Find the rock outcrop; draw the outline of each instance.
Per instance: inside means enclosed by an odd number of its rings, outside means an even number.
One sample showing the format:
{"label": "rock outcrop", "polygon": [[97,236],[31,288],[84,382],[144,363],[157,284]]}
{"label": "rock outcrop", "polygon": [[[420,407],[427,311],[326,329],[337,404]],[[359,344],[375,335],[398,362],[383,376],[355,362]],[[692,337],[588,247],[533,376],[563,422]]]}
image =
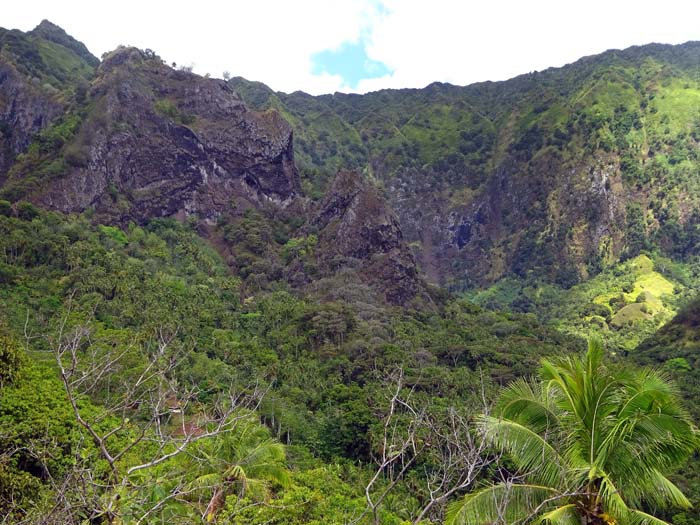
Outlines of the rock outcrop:
{"label": "rock outcrop", "polygon": [[420,267],[430,280],[453,289],[489,285],[507,276],[551,282],[566,288],[643,249],[657,250],[674,258],[697,254],[692,232],[700,210],[697,176],[700,165],[700,113],[698,109],[700,62],[700,41],[675,46],[654,44],[584,58],[561,68],[526,74],[503,82],[486,82],[463,87],[436,83],[422,89],[382,90],[362,95],[338,93],[313,97],[302,93],[277,93],[262,85],[239,78],[230,80],[244,99],[256,108],[279,107],[296,123],[296,160],[303,173],[318,173],[319,186],[331,178],[338,165],[369,173],[382,184]]}
{"label": "rock outcrop", "polygon": [[292,129],[276,111],[258,112],[249,110],[234,91],[224,82],[169,68],[156,55],[133,48],[121,48],[106,57],[99,68],[88,97],[91,109],[72,145],[68,173],[43,190],[36,200],[42,205],[67,212],[78,211],[91,207],[99,214],[117,222],[132,220],[141,222],[153,217],[197,215],[201,219],[211,222],[231,208],[233,200],[242,199],[258,207],[270,203],[285,207],[298,195],[299,183],[292,150]]}
{"label": "rock outcrop", "polygon": [[424,285],[419,276],[415,261],[404,239],[397,217],[374,185],[357,173],[345,171],[337,174],[326,196],[311,221],[311,229],[318,231],[319,241],[318,250],[320,267],[328,273],[343,268],[358,268],[362,280],[374,288],[381,290],[389,304],[405,305],[415,298],[425,295]]}
{"label": "rock outcrop", "polygon": [[[229,83],[169,67],[152,51],[122,46],[99,61],[79,42],[46,20],[30,33],[0,32],[10,44],[0,56],[0,198],[29,201],[46,208],[69,213],[91,210],[93,219],[105,224],[145,223],[156,217],[192,218],[231,259],[234,271],[246,266],[233,256],[234,252],[247,261],[263,254],[276,259],[281,236],[291,234],[317,235],[317,249],[310,251],[309,259],[290,262],[285,279],[296,288],[333,286],[342,280],[349,291],[369,303],[430,305],[431,301],[396,216],[375,186],[356,172],[340,171],[325,197],[316,207],[303,197],[294,155],[292,126],[274,109],[251,111]],[[249,244],[236,252],[231,245],[242,241],[230,232],[244,222],[246,230],[262,225],[269,235],[243,235]],[[48,45],[53,52],[45,58],[39,51]]]}
{"label": "rock outcrop", "polygon": [[0,184],[4,181],[6,174],[18,155],[26,150],[36,134],[43,129],[54,119],[63,113],[64,107],[56,97],[30,82],[20,74],[11,62],[3,60],[0,56]]}

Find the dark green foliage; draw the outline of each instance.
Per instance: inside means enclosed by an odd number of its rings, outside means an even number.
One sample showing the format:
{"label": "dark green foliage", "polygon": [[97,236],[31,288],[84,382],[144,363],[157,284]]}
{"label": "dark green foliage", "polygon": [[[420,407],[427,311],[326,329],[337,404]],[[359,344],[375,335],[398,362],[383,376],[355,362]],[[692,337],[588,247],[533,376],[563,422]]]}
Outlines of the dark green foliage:
{"label": "dark green foliage", "polygon": [[16,379],[20,369],[22,352],[16,340],[6,333],[6,332],[0,324],[0,389],[11,383]]}
{"label": "dark green foliage", "polygon": [[643,210],[639,205],[633,204],[627,205],[627,214],[626,218],[627,226],[627,232],[626,245],[627,243],[626,257],[631,258],[637,256],[644,250],[650,247],[648,242],[646,230],[646,223]]}
{"label": "dark green foliage", "polygon": [[[363,489],[380,446],[388,380],[399,368],[414,399],[438,421],[455,405],[468,416],[497,385],[534,373],[542,357],[577,350],[588,333],[603,333],[622,359],[672,315],[700,282],[696,259],[700,245],[697,174],[700,115],[696,108],[698,62],[686,48],[616,51],[563,69],[522,76],[509,82],[458,87],[438,83],[421,90],[384,91],[363,96],[282,94],[238,78],[231,82],[257,108],[279,110],[295,128],[295,153],[305,194],[317,201],[338,169],[365,171],[396,204],[405,235],[420,258],[426,236],[434,234],[434,259],[449,269],[443,276],[459,290],[471,269],[491,268],[470,283],[516,274],[472,296],[482,306],[435,291],[423,306],[389,308],[363,280],[357,261],[346,257],[332,261],[333,273],[322,268],[318,233],[300,212],[239,200],[213,226],[158,218],[147,224],[94,224],[89,213],[73,217],[44,211],[29,203],[53,179],[89,168],[90,136],[111,125],[89,93],[93,62],[78,45],[46,26],[29,39],[17,32],[0,32],[0,46],[16,67],[66,104],[67,112],[37,135],[9,172],[0,199],[0,311],[8,331],[0,336],[0,424],[0,474],[0,512],[28,519],[49,508],[55,486],[83,466],[103,484],[95,501],[119,501],[91,439],[76,422],[48,353],[61,321],[90,327],[82,352],[123,358],[81,403],[81,408],[109,423],[101,409],[145,369],[148,356],[165,338],[178,363],[159,384],[192,392],[191,406],[211,408],[224,394],[261,388],[267,393],[249,418],[248,435],[202,443],[192,454],[176,457],[131,479],[117,506],[125,524],[147,509],[135,494],[159,502],[181,483],[193,492],[166,501],[153,521],[195,523],[205,514],[230,523],[347,523],[364,510]],[[697,383],[693,317],[684,309],[671,331],[684,324],[684,342],[642,347],[634,359],[658,361],[671,374],[688,379],[688,397],[693,401]],[[377,512],[380,523],[411,521],[427,495],[422,479],[441,459],[430,455],[411,468]],[[148,98],[146,111],[162,125],[200,125],[170,98]],[[122,441],[144,431],[144,410],[128,406],[130,423],[114,435]],[[273,468],[254,471],[255,461],[237,455],[261,447]],[[118,207],[127,189],[111,184],[104,195]],[[138,53],[134,67],[162,61],[150,50]],[[149,451],[137,446],[120,467],[136,464]],[[691,463],[679,484],[692,485],[697,476]],[[88,520],[90,509],[78,506],[73,521]],[[17,346],[17,334],[25,335],[28,356]],[[692,523],[696,516],[685,512],[676,523]],[[685,70],[659,72],[666,62]],[[197,425],[184,414],[180,422]]]}
{"label": "dark green foliage", "polygon": [[[0,301],[9,329],[16,333],[49,334],[70,310],[71,321],[89,323],[92,352],[125,352],[131,368],[119,368],[119,381],[108,388],[111,396],[135,377],[143,363],[142,349],[150,348],[159,337],[171,336],[170,347],[183,358],[171,377],[178,385],[198,385],[197,403],[212,403],[220,392],[249,388],[251,384],[271,385],[257,412],[274,437],[330,462],[369,464],[381,415],[386,411],[385,381],[396,367],[403,367],[407,380],[428,404],[459,403],[467,407],[476,403],[474,388],[482,374],[501,382],[533,371],[540,356],[575,346],[575,342],[539,326],[534,317],[491,313],[464,301],[447,300],[444,309],[431,313],[387,308],[361,301],[361,290],[355,290],[358,302],[320,302],[310,294],[303,298],[282,289],[284,284],[267,273],[277,291],[247,292],[240,301],[240,280],[231,275],[218,254],[188,227],[171,220],[155,220],[145,227],[131,225],[127,228],[91,224],[85,218],[38,211],[32,221],[0,216],[0,262],[11,277],[0,289]],[[252,239],[271,235],[264,219],[250,212],[227,230],[234,245],[258,259]],[[14,465],[7,475],[26,497],[51,490],[32,474]],[[59,405],[54,406],[58,435],[67,440],[66,455],[75,443],[75,420]],[[48,417],[44,403],[63,403],[59,385],[51,367],[42,369],[50,387],[59,389],[35,406],[37,417]],[[362,508],[361,480],[346,478],[337,488],[349,498],[343,505]],[[311,235],[285,245],[289,264],[296,264],[314,244]],[[44,361],[49,339],[30,337],[31,361]],[[284,500],[306,492],[303,484],[277,491],[273,496]],[[106,388],[95,390],[91,401],[99,405],[108,399]],[[54,456],[58,462],[53,468],[58,479],[63,471],[63,456]],[[185,515],[186,507],[167,507],[175,515]],[[7,417],[19,418],[18,411],[7,409]],[[37,375],[22,375],[33,384]],[[167,466],[174,473],[179,468],[175,464]],[[329,468],[316,461],[316,468]]]}
{"label": "dark green foliage", "polygon": [[16,210],[18,218],[23,220],[30,221],[38,215],[39,211],[35,206],[28,202],[23,201],[16,204]]}

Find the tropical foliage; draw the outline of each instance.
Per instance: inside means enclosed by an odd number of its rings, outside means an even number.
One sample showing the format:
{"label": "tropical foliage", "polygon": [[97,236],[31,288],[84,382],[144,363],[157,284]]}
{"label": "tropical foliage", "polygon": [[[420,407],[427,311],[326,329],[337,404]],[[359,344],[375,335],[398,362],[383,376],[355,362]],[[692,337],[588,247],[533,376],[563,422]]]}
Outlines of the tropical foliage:
{"label": "tropical foliage", "polygon": [[[698,458],[682,463],[696,446],[695,429],[667,375],[682,380],[688,405],[700,407],[699,302],[683,307],[700,286],[700,104],[698,45],[647,46],[585,59],[567,68],[525,75],[507,82],[346,95],[281,94],[239,78],[228,83],[252,106],[281,113],[294,128],[294,152],[302,189],[299,201],[280,208],[273,199],[224,198],[226,211],[197,218],[188,207],[163,211],[186,220],[130,215],[128,204],[133,189],[105,181],[104,206],[120,212],[118,224],[101,206],[73,215],[39,209],[40,193],[62,179],[66,189],[73,173],[86,174],[97,160],[111,157],[91,140],[106,131],[146,138],[140,127],[111,119],[101,100],[99,61],[60,29],[45,21],[30,34],[0,29],[0,64],[6,77],[0,99],[10,113],[0,119],[0,439],[0,522],[10,524],[203,523],[306,525],[424,525],[444,522],[448,501],[452,523],[521,523],[613,525],[700,525],[700,517],[688,505],[700,502]],[[424,284],[424,295],[400,308],[386,303],[373,287],[360,258],[329,256],[326,236],[308,217],[339,168],[359,171],[396,208],[401,229],[376,229],[361,227],[357,236],[405,238],[424,273],[446,288]],[[167,134],[145,143],[149,158],[175,135],[213,124],[166,92],[152,101]],[[124,82],[111,104],[142,89],[136,69],[162,59],[148,49],[112,80]],[[609,356],[594,341],[583,358],[570,357],[592,333],[605,338]],[[475,418],[507,383],[492,413]],[[627,362],[661,365],[663,370],[625,368]],[[32,119],[32,108],[56,105],[56,110]],[[450,291],[496,283],[457,298]],[[538,380],[524,380],[545,356]],[[27,92],[5,96],[23,78]],[[150,182],[144,197],[166,190]]]}
{"label": "tropical foliage", "polygon": [[677,390],[664,373],[652,369],[630,370],[605,364],[602,344],[591,340],[586,356],[543,360],[538,381],[516,380],[499,395],[496,415],[480,417],[479,424],[485,436],[498,449],[506,452],[516,468],[516,478],[487,486],[468,495],[450,508],[448,522],[454,524],[500,523],[593,524],[621,524],[660,525],[667,522],[653,516],[655,510],[674,507],[689,508],[690,502],[664,473],[687,458],[697,446],[696,429],[680,404]]}

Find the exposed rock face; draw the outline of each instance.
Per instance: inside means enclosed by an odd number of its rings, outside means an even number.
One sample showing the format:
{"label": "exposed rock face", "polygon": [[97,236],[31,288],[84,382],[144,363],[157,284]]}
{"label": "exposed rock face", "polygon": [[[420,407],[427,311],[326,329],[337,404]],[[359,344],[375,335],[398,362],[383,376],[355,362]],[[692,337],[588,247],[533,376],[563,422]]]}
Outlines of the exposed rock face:
{"label": "exposed rock face", "polygon": [[99,60],[90,53],[85,46],[68,35],[60,28],[44,20],[37,28],[27,34],[17,30],[7,30],[0,28],[0,184],[7,178],[7,173],[19,154],[25,152],[37,134],[65,113],[74,101],[82,96],[87,88],[87,82]]}
{"label": "exposed rock face", "polygon": [[133,48],[121,48],[104,58],[87,99],[93,110],[84,122],[73,148],[77,149],[70,173],[58,180],[38,198],[40,204],[63,211],[80,211],[92,206],[99,214],[117,221],[135,220],[145,221],[152,217],[195,214],[210,222],[230,208],[233,199],[243,199],[257,206],[270,202],[280,206],[287,206],[298,195],[299,181],[293,159],[291,126],[276,112],[255,112],[248,109],[233,90],[223,82],[172,69],[155,56]]}
{"label": "exposed rock face", "polygon": [[398,220],[376,188],[355,172],[339,172],[311,223],[313,228],[319,232],[319,243],[318,250],[321,266],[326,270],[332,271],[342,267],[359,267],[362,279],[367,283],[382,290],[388,303],[405,305],[417,296],[425,293],[412,255],[404,240]]}
{"label": "exposed rock face", "polygon": [[[275,110],[251,111],[230,84],[168,67],[154,52],[122,47],[97,62],[83,45],[46,20],[31,33],[15,33],[14,61],[0,62],[0,121],[6,124],[1,130],[0,175],[11,167],[9,180],[0,183],[12,200],[28,199],[44,207],[64,212],[94,211],[96,220],[105,223],[147,222],[156,217],[196,217],[201,223],[234,224],[247,208],[255,208],[272,225],[283,216],[318,236],[317,263],[311,273],[332,284],[343,278],[353,293],[359,285],[369,301],[405,305],[416,299],[426,305],[431,302],[395,215],[373,185],[354,172],[340,172],[322,203],[314,210],[304,209],[309,202],[302,198],[298,172],[294,161],[292,128]],[[45,62],[36,49],[39,38],[43,46],[54,46],[63,61]],[[261,236],[261,246],[247,246],[256,253],[276,253],[273,239]],[[290,276],[290,283],[300,286],[315,284],[301,264],[298,282]],[[79,64],[81,75],[76,75],[66,64]],[[37,139],[26,156],[15,158]],[[46,88],[33,88],[42,82],[48,83]],[[214,238],[218,228],[207,228]],[[35,134],[48,127],[39,138]]]}
{"label": "exposed rock face", "polygon": [[[673,257],[698,252],[681,232],[690,232],[700,207],[697,179],[700,145],[700,121],[697,102],[700,67],[700,42],[690,42],[679,46],[649,45],[587,57],[565,67],[527,74],[502,82],[486,82],[463,87],[436,83],[421,89],[383,90],[362,95],[338,93],[313,97],[302,93],[275,93],[266,86],[235,77],[231,82],[247,102],[258,108],[282,107],[295,123],[297,158],[301,172],[322,174],[317,180],[325,183],[339,165],[372,174],[383,186],[421,268],[431,281],[453,288],[488,285],[506,276],[526,277],[567,286],[585,279],[613,263],[639,251],[640,241]],[[635,219],[634,209],[642,209],[642,220]]]}
{"label": "exposed rock face", "polygon": [[5,61],[0,53],[0,183],[3,182],[8,170],[18,154],[25,151],[35,135],[45,127],[55,118],[63,112],[64,108],[57,98],[24,78],[9,61]]}

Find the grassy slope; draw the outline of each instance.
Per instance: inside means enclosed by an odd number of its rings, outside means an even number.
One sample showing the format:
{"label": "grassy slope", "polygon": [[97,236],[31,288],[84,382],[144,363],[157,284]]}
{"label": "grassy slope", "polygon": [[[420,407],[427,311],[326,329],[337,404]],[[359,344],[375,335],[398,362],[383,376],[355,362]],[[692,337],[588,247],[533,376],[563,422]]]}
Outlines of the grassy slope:
{"label": "grassy slope", "polygon": [[474,302],[494,308],[536,312],[541,319],[565,332],[582,337],[598,335],[619,350],[630,351],[671,319],[681,307],[692,297],[700,282],[700,273],[697,265],[676,264],[668,259],[657,257],[653,260],[646,255],[641,255],[616,265],[585,282],[566,289],[541,282],[526,283],[516,279],[504,279],[494,286],[468,295]]}

